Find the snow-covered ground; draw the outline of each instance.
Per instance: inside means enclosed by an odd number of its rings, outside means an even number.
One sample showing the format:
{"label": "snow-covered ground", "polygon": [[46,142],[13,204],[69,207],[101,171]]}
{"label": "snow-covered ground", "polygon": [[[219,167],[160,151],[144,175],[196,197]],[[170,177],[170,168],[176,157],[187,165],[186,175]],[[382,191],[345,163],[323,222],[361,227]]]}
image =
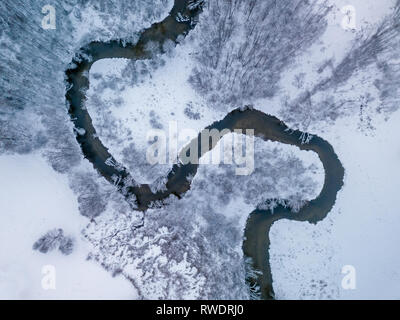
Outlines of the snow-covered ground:
{"label": "snow-covered ground", "polygon": [[[0,299],[133,299],[138,296],[133,286],[120,275],[114,278],[99,265],[92,261],[86,261],[87,254],[91,251],[90,243],[81,240],[81,231],[89,221],[83,217],[79,213],[76,197],[70,188],[67,177],[55,172],[41,156],[32,154],[25,156],[0,156],[0,173],[2,188],[0,195],[1,211],[0,236]],[[32,249],[33,243],[49,230],[55,228],[62,228],[65,234],[74,237],[74,249],[71,255],[64,255],[57,251],[44,254]],[[55,289],[46,289],[47,280],[53,274],[48,265],[55,267]]]}
{"label": "snow-covered ground", "polygon": [[[163,130],[167,136],[167,143],[172,138],[169,134],[169,130],[176,122],[178,133],[185,129],[192,129],[198,132],[215,121],[222,119],[225,114],[206,107],[203,100],[193,89],[187,81],[191,71],[190,46],[179,45],[170,54],[159,57],[152,61],[139,61],[135,62],[124,59],[104,59],[96,62],[92,67],[90,73],[90,87],[86,104],[98,134],[103,143],[110,151],[116,159],[128,167],[137,181],[141,183],[151,183],[159,176],[165,173],[171,168],[171,164],[150,166],[145,157],[150,141],[147,136],[152,130]],[[189,141],[188,139],[178,140],[178,151]],[[138,80],[131,80],[136,72]],[[158,66],[152,68],[152,62]],[[168,156],[176,158],[177,154]],[[142,75],[140,69],[145,70]]]}
{"label": "snow-covered ground", "polygon": [[[275,292],[278,298],[328,298],[330,293],[332,297],[347,299],[400,299],[400,260],[396,248],[399,241],[400,216],[397,206],[397,196],[400,185],[400,172],[398,168],[400,161],[400,129],[398,125],[400,118],[399,110],[387,122],[378,120],[375,131],[366,136],[357,129],[357,119],[348,118],[325,130],[321,135],[331,143],[342,162],[346,171],[344,187],[339,193],[335,206],[326,219],[316,225],[282,220],[273,225],[271,232],[271,261]],[[356,286],[354,290],[342,288],[341,283],[345,274],[340,274],[344,265],[353,265],[356,271]]]}

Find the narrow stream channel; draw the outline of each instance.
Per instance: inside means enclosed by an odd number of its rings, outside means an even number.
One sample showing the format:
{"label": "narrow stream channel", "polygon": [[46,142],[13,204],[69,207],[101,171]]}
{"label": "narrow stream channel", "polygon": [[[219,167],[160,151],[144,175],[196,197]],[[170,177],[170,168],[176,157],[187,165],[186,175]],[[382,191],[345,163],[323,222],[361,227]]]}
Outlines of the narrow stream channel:
{"label": "narrow stream channel", "polygon": [[[178,37],[186,35],[194,26],[201,11],[199,7],[189,8],[190,0],[175,0],[174,6],[168,17],[161,22],[153,24],[150,28],[144,30],[136,44],[126,44],[121,40],[105,42],[92,42],[80,50],[73,60],[74,67],[66,71],[68,85],[66,95],[69,106],[69,114],[77,132],[84,130],[83,134],[75,134],[84,155],[105,179],[116,185],[122,194],[128,199],[135,194],[137,209],[144,211],[156,201],[161,201],[172,195],[180,197],[191,187],[188,177],[196,175],[198,164],[174,165],[167,177],[166,190],[153,193],[148,185],[136,182],[122,165],[115,166],[110,163],[117,162],[98,138],[90,116],[84,105],[89,84],[88,74],[92,64],[101,59],[109,58],[152,59],[152,53],[146,49],[150,42],[158,44],[161,52],[165,41],[171,40],[177,43]],[[249,214],[244,234],[243,251],[245,257],[251,258],[254,269],[261,272],[255,279],[249,276],[246,280],[250,288],[258,287],[255,293],[262,299],[274,299],[271,271],[269,261],[269,230],[273,223],[280,219],[286,219],[316,223],[324,219],[334,205],[337,193],[343,185],[344,169],[330,143],[314,135],[309,143],[303,144],[302,139],[303,132],[290,130],[284,123],[277,118],[256,110],[247,109],[242,111],[238,109],[229,113],[221,120],[210,125],[205,129],[254,129],[255,136],[265,140],[275,141],[296,146],[302,150],[317,152],[325,171],[325,179],[323,189],[317,198],[306,203],[299,212],[295,213],[280,204],[273,212],[269,210],[255,210]],[[201,158],[201,139],[199,134],[197,139]],[[180,22],[176,19],[177,15],[189,18]],[[212,149],[215,145],[208,146],[207,150]]]}

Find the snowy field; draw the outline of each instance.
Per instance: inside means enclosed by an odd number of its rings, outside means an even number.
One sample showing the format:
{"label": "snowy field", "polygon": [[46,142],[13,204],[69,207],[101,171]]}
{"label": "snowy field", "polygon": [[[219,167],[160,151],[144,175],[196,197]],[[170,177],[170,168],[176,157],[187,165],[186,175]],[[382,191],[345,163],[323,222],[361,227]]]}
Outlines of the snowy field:
{"label": "snowy field", "polygon": [[[315,225],[289,221],[278,221],[271,229],[271,264],[277,298],[285,299],[310,298],[328,298],[327,294],[344,299],[400,299],[400,259],[396,252],[396,244],[400,239],[398,231],[400,224],[400,218],[396,203],[398,190],[400,186],[400,173],[398,166],[400,159],[399,126],[400,112],[396,112],[388,122],[379,121],[374,132],[369,136],[362,134],[357,128],[355,119],[345,119],[321,135],[333,145],[346,170],[345,184],[338,197],[335,207],[325,220]],[[344,265],[353,265],[356,271],[356,289],[348,290],[342,289],[341,282],[344,276],[341,272]],[[318,292],[316,288],[321,288],[322,294]]]}
{"label": "snowy field", "polygon": [[[3,188],[0,194],[1,212],[0,237],[0,299],[133,299],[138,296],[132,286],[122,277],[113,277],[99,265],[91,261],[86,261],[87,256],[91,249],[90,244],[82,239],[81,232],[88,220],[80,215],[75,195],[69,187],[68,180],[65,176],[57,173],[38,155],[26,156],[0,156],[0,174]],[[66,256],[56,251],[45,254],[33,250],[32,245],[38,238],[52,228],[61,228],[74,239],[74,250],[71,255]],[[55,266],[55,288],[46,289],[47,266]]]}

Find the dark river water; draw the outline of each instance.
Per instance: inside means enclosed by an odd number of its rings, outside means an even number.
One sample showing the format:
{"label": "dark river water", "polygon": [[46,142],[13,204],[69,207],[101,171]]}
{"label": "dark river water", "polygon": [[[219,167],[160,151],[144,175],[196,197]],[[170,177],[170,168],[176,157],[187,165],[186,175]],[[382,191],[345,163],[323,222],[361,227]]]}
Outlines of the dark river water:
{"label": "dark river water", "polygon": [[[186,35],[194,26],[202,8],[188,8],[189,0],[175,0],[174,6],[167,18],[142,32],[136,44],[126,44],[121,40],[105,42],[92,42],[80,50],[73,60],[74,66],[66,71],[68,85],[66,93],[66,98],[69,105],[69,114],[77,132],[85,130],[84,134],[75,134],[84,155],[101,175],[111,183],[115,184],[122,194],[129,200],[135,194],[136,200],[134,209],[144,211],[156,201],[160,202],[173,194],[179,198],[191,187],[188,177],[196,175],[198,164],[174,165],[168,175],[166,190],[153,193],[148,185],[138,183],[122,165],[114,166],[110,162],[118,163],[98,138],[90,116],[84,105],[86,91],[89,87],[88,72],[94,62],[106,58],[151,59],[154,53],[147,50],[149,43],[157,44],[161,53],[165,41],[171,40],[177,43],[178,37]],[[268,140],[293,145],[302,150],[317,152],[325,171],[325,179],[322,191],[316,199],[309,201],[296,213],[281,205],[277,206],[272,213],[270,210],[256,210],[250,213],[244,231],[243,252],[245,257],[251,258],[252,267],[259,272],[255,277],[249,273],[246,280],[254,295],[264,299],[274,298],[269,257],[269,231],[275,220],[286,219],[316,223],[325,218],[334,205],[337,193],[343,185],[344,169],[330,144],[316,135],[307,143],[302,143],[303,132],[289,129],[284,123],[277,118],[256,110],[247,109],[242,111],[238,109],[229,113],[221,120],[210,125],[205,129],[254,129],[255,136]],[[199,157],[215,146],[216,141],[202,149],[200,133],[198,139]],[[178,14],[188,18],[178,22],[176,18]]]}

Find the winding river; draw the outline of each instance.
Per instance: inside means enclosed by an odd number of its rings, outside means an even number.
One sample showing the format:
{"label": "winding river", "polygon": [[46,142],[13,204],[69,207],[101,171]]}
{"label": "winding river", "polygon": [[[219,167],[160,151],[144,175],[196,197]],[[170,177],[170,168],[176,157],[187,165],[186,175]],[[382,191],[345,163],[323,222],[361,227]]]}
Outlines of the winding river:
{"label": "winding river", "polygon": [[[142,32],[136,44],[126,44],[121,40],[105,42],[92,42],[80,50],[73,60],[71,68],[66,71],[68,85],[66,93],[66,98],[69,105],[69,114],[76,130],[76,138],[84,155],[101,175],[111,183],[115,184],[122,194],[129,200],[135,195],[134,209],[144,211],[157,201],[159,203],[173,194],[179,198],[191,187],[188,177],[196,175],[198,164],[174,165],[168,175],[165,191],[153,193],[148,185],[136,182],[127,170],[114,159],[97,135],[90,116],[84,105],[86,92],[89,87],[89,71],[93,63],[101,59],[109,58],[152,59],[153,52],[147,49],[152,42],[152,51],[156,43],[162,53],[164,44],[168,39],[178,44],[178,37],[186,35],[194,26],[201,9],[199,6],[190,6],[191,0],[175,0],[174,6],[167,18]],[[269,231],[275,220],[286,219],[316,223],[325,218],[332,208],[336,200],[336,195],[343,185],[344,169],[330,144],[316,135],[307,143],[302,143],[303,132],[289,129],[284,123],[277,118],[256,110],[249,109],[241,110],[237,109],[229,113],[221,120],[210,125],[205,129],[254,129],[254,135],[265,140],[275,141],[296,146],[300,149],[316,152],[323,165],[325,172],[325,181],[321,192],[317,198],[307,202],[296,214],[281,204],[273,210],[255,210],[249,214],[244,233],[243,250],[244,256],[251,258],[252,267],[259,272],[255,278],[249,275],[246,280],[253,293],[263,299],[274,299],[271,270],[269,260]],[[200,133],[198,137],[199,154],[214,147],[215,142],[206,149],[201,147]]]}

